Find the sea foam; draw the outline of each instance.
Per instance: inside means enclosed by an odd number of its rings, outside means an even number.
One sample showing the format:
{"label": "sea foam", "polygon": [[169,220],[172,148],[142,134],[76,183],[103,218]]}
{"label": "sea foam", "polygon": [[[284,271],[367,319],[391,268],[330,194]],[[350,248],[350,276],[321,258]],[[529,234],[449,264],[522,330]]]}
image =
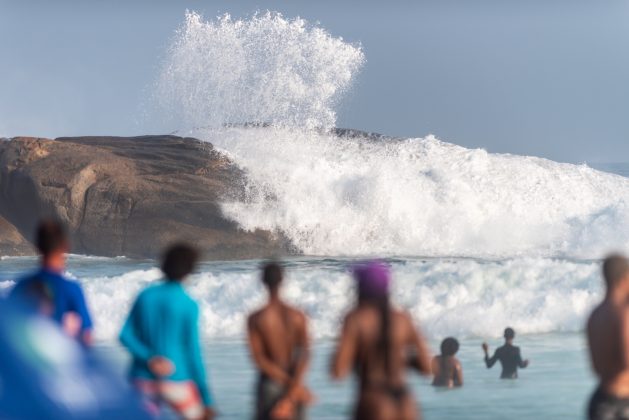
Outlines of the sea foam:
{"label": "sea foam", "polygon": [[[448,335],[463,337],[498,337],[507,324],[522,333],[572,332],[581,331],[586,315],[601,295],[600,264],[595,262],[529,258],[499,261],[489,261],[470,259],[398,259],[391,261],[394,282],[392,298],[397,305],[409,311],[430,337],[435,339]],[[206,265],[187,282],[187,289],[198,302],[201,310],[201,329],[206,338],[244,338],[246,314],[263,304],[265,293],[260,285],[258,263],[246,262],[218,266]],[[344,313],[354,301],[353,283],[348,271],[349,261],[317,259],[304,261],[288,261],[284,295],[287,300],[303,309],[309,316],[311,329],[317,338],[331,338],[335,336]],[[159,269],[129,270],[122,275],[84,276],[80,278],[94,319],[97,339],[115,340],[133,300],[139,291],[161,278]],[[0,282],[0,291],[13,284],[9,280]]]}

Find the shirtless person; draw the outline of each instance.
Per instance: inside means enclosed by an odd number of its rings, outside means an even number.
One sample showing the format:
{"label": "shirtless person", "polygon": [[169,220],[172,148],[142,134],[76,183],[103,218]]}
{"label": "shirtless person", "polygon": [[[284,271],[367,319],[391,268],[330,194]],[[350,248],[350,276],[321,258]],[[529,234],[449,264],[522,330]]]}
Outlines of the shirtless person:
{"label": "shirtless person", "polygon": [[[409,314],[389,307],[389,289],[390,275],[387,266],[377,262],[372,262],[355,267],[354,274],[358,288],[358,304],[345,317],[342,333],[332,360],[331,374],[334,379],[345,378],[353,368],[359,380],[359,395],[353,418],[364,420],[376,419],[381,420],[393,419],[397,420],[414,419],[419,417],[416,403],[405,382],[405,371],[408,366],[413,366],[425,375],[431,374],[429,352],[422,336],[415,327]],[[414,358],[413,363],[409,364],[410,357]]]}
{"label": "shirtless person", "polygon": [[257,387],[256,419],[302,419],[305,414],[304,406],[310,402],[312,396],[302,383],[310,358],[309,342],[306,317],[302,312],[289,306],[280,299],[279,291],[283,278],[282,268],[277,263],[269,263],[264,267],[262,281],[268,290],[269,298],[265,306],[248,317],[248,338],[252,357],[259,371],[259,377]]}
{"label": "shirtless person", "polygon": [[591,399],[589,407],[589,419],[629,419],[629,262],[625,257],[618,255],[612,255],[605,259],[603,266],[603,273],[606,285],[606,294],[599,306],[594,309],[587,323],[587,334],[590,353],[593,369],[601,381]]}
{"label": "shirtless person", "polygon": [[522,360],[521,355],[520,348],[513,345],[513,341],[515,337],[515,331],[511,328],[506,328],[504,332],[505,344],[497,349],[491,359],[488,354],[489,350],[487,343],[483,343],[482,346],[485,356],[484,360],[488,369],[492,367],[499,360],[502,366],[501,379],[517,379],[518,375],[517,368],[526,368],[529,364],[529,360]]}
{"label": "shirtless person", "polygon": [[432,363],[432,370],[434,377],[432,384],[433,386],[450,388],[463,386],[463,377],[461,363],[455,356],[459,348],[459,343],[454,337],[448,337],[441,342],[441,355],[434,357]]}

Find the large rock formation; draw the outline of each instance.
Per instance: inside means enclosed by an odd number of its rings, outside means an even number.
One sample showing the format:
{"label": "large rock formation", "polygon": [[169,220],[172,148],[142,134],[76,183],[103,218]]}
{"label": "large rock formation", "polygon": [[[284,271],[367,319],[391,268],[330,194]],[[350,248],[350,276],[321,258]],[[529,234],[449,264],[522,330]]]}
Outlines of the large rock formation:
{"label": "large rock formation", "polygon": [[239,169],[210,145],[191,138],[171,136],[143,136],[139,137],[82,137],[50,139],[20,137],[0,142],[0,255],[15,255],[33,252],[24,238],[30,237],[38,219],[45,216],[57,217],[66,223],[71,233],[74,253],[108,256],[155,257],[168,244],[178,240],[188,241],[203,249],[208,259],[258,258],[289,253],[290,245],[280,237],[264,231],[246,232],[222,215],[219,203],[221,199],[238,196],[243,193],[243,175]]}

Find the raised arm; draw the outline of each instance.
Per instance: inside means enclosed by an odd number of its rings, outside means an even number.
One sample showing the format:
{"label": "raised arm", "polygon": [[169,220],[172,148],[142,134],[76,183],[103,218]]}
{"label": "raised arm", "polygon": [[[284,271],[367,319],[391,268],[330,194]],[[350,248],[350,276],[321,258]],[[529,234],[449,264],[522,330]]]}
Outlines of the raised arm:
{"label": "raised arm", "polygon": [[337,347],[333,355],[330,373],[333,379],[341,379],[347,376],[350,372],[355,360],[358,336],[357,327],[350,313],[346,317],[343,324],[341,335],[338,340]]}
{"label": "raised arm", "polygon": [[415,327],[410,314],[406,313],[404,314],[409,329],[410,345],[414,351],[416,356],[416,359],[413,365],[422,375],[430,375],[432,371],[430,360],[430,352],[422,333],[421,333],[420,329]]}
{"label": "raised arm", "polygon": [[484,360],[487,367],[487,368],[491,368],[498,360],[498,351],[496,350],[491,358],[489,358],[488,350],[488,346],[487,343],[483,343],[482,347],[484,352]]}
{"label": "raised arm", "polygon": [[248,340],[252,358],[255,364],[260,371],[277,383],[284,385],[288,385],[290,381],[290,378],[283,368],[279,366],[267,357],[264,351],[263,341],[256,325],[255,315],[251,315],[248,320],[247,325]]}

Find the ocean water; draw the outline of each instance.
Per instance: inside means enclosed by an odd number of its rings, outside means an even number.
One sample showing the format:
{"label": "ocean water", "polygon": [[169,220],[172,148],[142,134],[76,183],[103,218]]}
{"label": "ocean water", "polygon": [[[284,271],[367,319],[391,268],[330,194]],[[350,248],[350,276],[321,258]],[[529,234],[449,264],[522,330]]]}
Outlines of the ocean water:
{"label": "ocean water", "polygon": [[[465,384],[463,388],[452,390],[437,389],[430,386],[430,380],[413,375],[409,375],[409,387],[418,400],[425,419],[556,419],[574,419],[585,418],[585,407],[596,383],[589,371],[584,339],[580,334],[527,335],[518,339],[525,356],[531,359],[531,367],[520,372],[520,378],[516,381],[499,380],[499,366],[487,371],[484,365],[479,339],[462,339],[459,356],[464,368]],[[256,374],[251,364],[244,342],[227,340],[205,342],[206,363],[210,372],[212,388],[223,418],[245,419],[251,417]],[[307,380],[318,400],[309,410],[309,417],[315,419],[342,419],[351,417],[355,385],[353,378],[337,384],[329,380],[327,373],[333,341],[324,341],[315,343],[313,350],[313,361]],[[116,347],[107,347],[99,349],[113,360],[118,369],[123,369],[126,357],[121,349]],[[501,343],[498,339],[488,341],[492,347]],[[432,341],[433,349],[438,343]]]}
{"label": "ocean water", "polygon": [[[601,294],[598,262],[550,259],[485,260],[454,258],[389,258],[394,274],[394,301],[411,312],[426,335],[432,349],[437,350],[442,337],[454,334],[461,342],[459,356],[464,367],[465,385],[461,390],[446,391],[433,389],[427,379],[410,374],[409,381],[427,419],[581,418],[594,381],[589,369],[582,327],[588,312]],[[188,281],[187,288],[200,304],[206,363],[219,407],[225,418],[248,418],[251,414],[255,373],[244,342],[245,315],[263,302],[264,292],[259,283],[259,261],[205,262]],[[347,270],[355,259],[310,257],[288,259],[285,299],[307,311],[315,340],[308,382],[319,399],[311,409],[312,418],[332,419],[347,418],[351,411],[355,385],[351,379],[339,384],[329,380],[327,372],[329,360],[342,315],[353,302],[353,289]],[[131,302],[140,288],[160,278],[154,262],[78,256],[70,256],[67,274],[79,279],[85,289],[94,318],[99,351],[111,359],[113,367],[123,376],[128,358],[115,339]],[[518,330],[517,342],[531,363],[517,381],[499,381],[499,367],[487,371],[482,360],[481,342],[487,339],[492,349],[501,344],[500,333],[507,324]],[[35,258],[3,258],[0,262],[0,289],[7,289],[19,275],[36,267]]]}

